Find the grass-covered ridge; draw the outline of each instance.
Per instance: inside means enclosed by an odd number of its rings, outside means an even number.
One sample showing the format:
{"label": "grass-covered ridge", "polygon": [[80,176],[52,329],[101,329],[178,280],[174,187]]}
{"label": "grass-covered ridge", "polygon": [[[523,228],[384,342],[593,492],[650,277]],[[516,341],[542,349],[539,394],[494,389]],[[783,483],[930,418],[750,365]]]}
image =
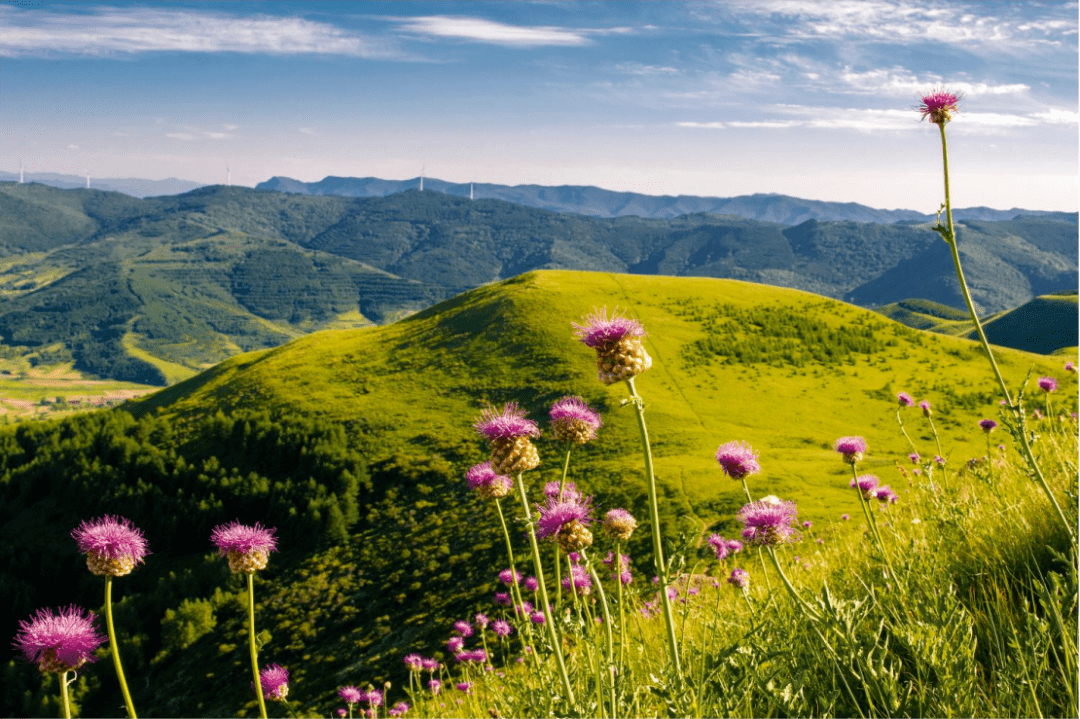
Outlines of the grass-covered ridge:
{"label": "grass-covered ridge", "polygon": [[[837,437],[860,433],[871,443],[864,469],[892,479],[910,451],[895,427],[896,392],[903,390],[932,403],[944,450],[953,466],[986,453],[976,422],[997,412],[984,359],[968,340],[917,332],[863,309],[806,293],[728,280],[544,271],[478,288],[393,325],[314,333],[279,348],[243,354],[131,406],[134,416],[107,414],[0,431],[5,450],[0,475],[11,551],[0,588],[19,618],[39,606],[79,601],[97,607],[100,597],[66,535],[84,514],[123,513],[145,526],[154,556],[118,590],[131,597],[120,624],[136,635],[128,672],[150,682],[135,704],[155,705],[154,697],[168,697],[162,715],[229,714],[254,701],[247,689],[242,586],[208,553],[207,527],[234,517],[277,525],[284,540],[257,588],[260,624],[268,634],[264,655],[293,669],[302,712],[324,714],[338,685],[360,681],[404,680],[401,658],[407,651],[439,652],[451,621],[489,607],[497,570],[505,565],[493,509],[472,499],[464,488],[464,470],[488,455],[470,425],[485,404],[517,401],[541,424],[550,403],[566,394],[580,394],[604,414],[600,438],[574,454],[572,478],[604,507],[623,506],[644,518],[644,488],[634,420],[622,389],[597,383],[592,351],[573,339],[570,325],[596,307],[617,305],[644,324],[654,367],[638,379],[653,441],[666,536],[697,535],[706,527],[733,535],[732,513],[743,502],[741,486],[723,476],[712,458],[718,444],[740,438],[761,451],[760,487],[800,503],[800,517],[822,524],[858,510],[830,443]],[[1055,402],[1075,403],[1075,379],[1060,372],[1060,359],[1007,351],[998,360],[1012,385],[1028,373],[1057,375],[1063,384]],[[35,713],[47,706],[31,667],[9,665],[7,713]],[[562,449],[548,437],[539,439],[542,466],[527,476],[531,488],[560,477]],[[89,672],[80,697],[97,712],[113,712],[112,684]],[[907,430],[926,453],[934,441],[916,411],[909,411]],[[644,538],[628,548],[645,572],[650,550]],[[48,539],[44,547],[25,538],[29,526]],[[77,588],[54,578],[80,576]]]}

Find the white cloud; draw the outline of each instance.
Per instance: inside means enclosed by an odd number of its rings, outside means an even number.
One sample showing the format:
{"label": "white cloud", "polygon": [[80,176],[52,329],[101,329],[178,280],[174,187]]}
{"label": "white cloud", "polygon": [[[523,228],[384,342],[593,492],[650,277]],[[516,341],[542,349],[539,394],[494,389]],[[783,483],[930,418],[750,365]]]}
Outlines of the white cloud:
{"label": "white cloud", "polygon": [[1077,124],[1080,119],[1080,114],[1075,111],[1055,109],[1051,109],[1044,112],[1030,114],[1030,117],[1046,124]]}
{"label": "white cloud", "polygon": [[195,137],[193,134],[184,132],[179,132],[177,133],[166,133],[164,137],[185,141],[189,141],[195,139]]}
{"label": "white cloud", "polygon": [[481,18],[458,16],[421,16],[399,19],[401,29],[410,33],[440,37],[461,39],[500,45],[526,47],[549,46],[579,46],[589,43],[588,31],[550,26],[526,26],[512,25]]}
{"label": "white cloud", "polygon": [[940,76],[929,73],[919,76],[901,67],[881,68],[858,72],[846,67],[836,76],[840,84],[837,90],[842,91],[846,90],[858,94],[910,95],[923,92],[932,86],[943,86],[952,91],[957,91],[966,96],[1020,94],[1031,90],[1030,86],[1023,84],[994,84],[956,80],[943,80]]}
{"label": "white cloud", "polygon": [[307,135],[311,135],[313,136],[318,134],[313,127],[298,127],[297,130],[301,133]]}
{"label": "white cloud", "polygon": [[647,76],[664,76],[677,75],[683,72],[679,69],[674,67],[649,65],[631,61],[631,62],[620,63],[615,65],[615,70],[619,72],[632,75]]}
{"label": "white cloud", "polygon": [[223,124],[223,128],[227,131],[233,131],[237,130],[241,127],[240,126],[235,124]]}
{"label": "white cloud", "polygon": [[148,7],[95,7],[90,12],[64,13],[47,10],[22,11],[5,5],[2,22],[3,32],[0,55],[7,56],[66,54],[105,56],[154,52],[222,52],[287,55],[300,54],[323,54],[373,58],[400,57],[400,53],[387,41],[297,17],[279,17],[263,15],[243,16],[201,10]]}

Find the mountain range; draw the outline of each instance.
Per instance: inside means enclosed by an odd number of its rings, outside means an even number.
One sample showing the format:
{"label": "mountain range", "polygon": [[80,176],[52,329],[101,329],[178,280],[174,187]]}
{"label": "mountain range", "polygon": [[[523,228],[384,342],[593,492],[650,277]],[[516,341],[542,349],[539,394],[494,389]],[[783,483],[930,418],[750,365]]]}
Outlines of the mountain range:
{"label": "mountain range", "polygon": [[[152,196],[179,194],[204,186],[203,183],[173,178],[161,180],[152,180],[137,178],[100,178],[92,177],[89,185],[93,189],[118,192],[140,198]],[[85,176],[55,173],[38,173],[24,173],[23,180],[28,183],[38,183],[63,189],[87,188],[87,180]],[[0,181],[20,181],[19,173],[0,171]]]}
{"label": "mountain range", "polygon": [[[480,199],[496,199],[535,208],[607,218],[630,216],[670,219],[682,215],[706,212],[787,225],[796,225],[811,219],[823,221],[849,221],[865,223],[924,222],[933,220],[936,215],[901,209],[893,210],[874,209],[860,204],[809,200],[771,193],[722,198],[697,196],[658,196],[627,192],[618,192],[591,186],[504,185],[487,183],[452,183],[433,178],[423,178],[423,189],[453,196]],[[381,197],[421,188],[421,177],[397,180],[329,176],[320,181],[307,183],[279,176],[256,185],[256,189],[318,196]],[[992,221],[1013,219],[1020,215],[1059,215],[1063,213],[1017,209],[999,210],[983,207],[954,209],[954,218]]]}
{"label": "mountain range", "polygon": [[[471,200],[437,192],[408,191],[384,197],[306,196],[238,187],[208,186],[181,195],[141,198],[90,189],[62,190],[38,184],[0,183],[0,341],[45,363],[74,361],[77,370],[116,379],[163,384],[181,379],[237,353],[276,345],[314,330],[389,322],[468,289],[537,269],[573,269],[622,273],[731,278],[801,289],[871,307],[914,297],[963,306],[947,247],[927,224],[808,220],[793,226],[704,212],[659,220],[633,216],[602,218],[543,210],[498,200]],[[966,220],[959,223],[960,247],[974,298],[985,314],[1015,308],[1036,296],[1077,287],[1077,216],[1059,214],[999,221]]]}

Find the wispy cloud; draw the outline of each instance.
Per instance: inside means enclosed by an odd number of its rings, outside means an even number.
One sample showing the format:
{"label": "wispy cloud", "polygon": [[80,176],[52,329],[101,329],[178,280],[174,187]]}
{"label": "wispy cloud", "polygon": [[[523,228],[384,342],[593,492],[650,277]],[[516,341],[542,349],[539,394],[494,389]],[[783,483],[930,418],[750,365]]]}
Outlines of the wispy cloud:
{"label": "wispy cloud", "polygon": [[434,37],[449,38],[514,47],[569,46],[581,46],[589,44],[591,35],[628,34],[635,31],[629,27],[593,28],[570,28],[555,26],[521,25],[510,24],[482,18],[462,16],[418,16],[420,17],[397,18],[400,30],[407,33]]}
{"label": "wispy cloud", "polygon": [[[233,136],[230,132],[226,132],[206,130],[192,127],[184,127],[182,131],[170,132],[163,134],[166,138],[184,141],[189,141],[199,139],[206,139],[217,140],[226,139]],[[226,125],[223,127],[238,129],[239,126],[233,125]]]}
{"label": "wispy cloud", "polygon": [[315,128],[311,127],[298,127],[297,130],[302,134],[313,136],[317,135]]}
{"label": "wispy cloud", "polygon": [[21,10],[6,5],[0,24],[3,32],[0,57],[68,55],[115,56],[159,52],[235,53],[287,55],[308,54],[342,55],[365,58],[398,58],[403,56],[391,41],[296,17],[280,17],[264,15],[242,16],[201,10],[146,7],[96,7],[87,12],[57,12],[49,10]]}

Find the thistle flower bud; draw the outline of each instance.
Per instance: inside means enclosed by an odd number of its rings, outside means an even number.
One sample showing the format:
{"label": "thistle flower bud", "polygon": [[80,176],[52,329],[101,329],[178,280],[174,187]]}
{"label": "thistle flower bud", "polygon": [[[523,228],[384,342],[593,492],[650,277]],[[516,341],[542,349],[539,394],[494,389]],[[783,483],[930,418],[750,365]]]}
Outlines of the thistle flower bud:
{"label": "thistle flower bud", "polygon": [[605,308],[594,312],[585,319],[585,324],[572,323],[576,338],[588,346],[594,348],[597,354],[596,364],[598,372],[598,379],[606,385],[633,378],[651,367],[652,361],[642,344],[641,339],[645,334],[640,322],[615,314],[609,319]]}
{"label": "thistle flower bud", "polygon": [[637,526],[636,520],[627,510],[619,508],[610,510],[604,515],[603,526],[613,539],[620,542],[629,540]]}

